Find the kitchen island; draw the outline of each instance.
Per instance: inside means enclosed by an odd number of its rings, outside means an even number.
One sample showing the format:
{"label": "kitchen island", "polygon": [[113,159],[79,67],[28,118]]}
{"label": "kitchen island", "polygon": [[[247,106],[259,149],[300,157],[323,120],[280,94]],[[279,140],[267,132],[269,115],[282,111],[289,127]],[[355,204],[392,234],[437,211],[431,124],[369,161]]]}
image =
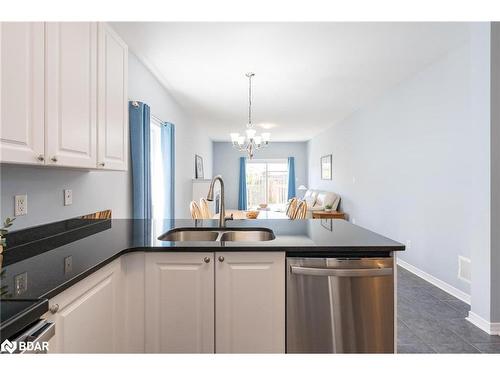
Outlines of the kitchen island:
{"label": "kitchen island", "polygon": [[[285,300],[286,258],[354,258],[393,259],[394,252],[404,250],[404,245],[342,220],[250,220],[228,221],[226,230],[266,228],[274,233],[274,239],[266,241],[160,241],[157,237],[173,229],[218,230],[217,220],[87,220],[73,219],[65,221],[10,233],[7,237],[9,248],[3,255],[2,306],[7,306],[10,300],[49,300],[46,317],[57,320],[56,333],[67,323],[66,336],[70,331],[70,323],[90,343],[97,339],[85,336],[89,331],[96,332],[103,330],[112,334],[109,340],[90,347],[74,343],[76,337],[59,337],[55,351],[70,351],[163,352],[168,351],[213,352],[218,332],[213,332],[213,325],[217,320],[216,307],[225,304],[229,310],[237,308],[243,315],[232,320],[252,318],[244,315],[253,305],[245,305],[245,301],[259,304],[266,301],[273,304],[255,310],[260,317],[277,317],[270,328],[283,333],[275,345],[267,343],[259,351],[285,351]],[[15,314],[2,317],[1,330],[2,339],[10,337],[15,330],[21,330],[27,322]],[[158,336],[158,326],[173,321],[172,332],[176,330],[175,324],[190,330],[172,337],[169,330],[164,337]],[[92,296],[98,305],[109,304],[95,316],[95,306],[87,312],[83,307],[80,314],[74,313]],[[237,301],[215,301],[217,287],[242,299]],[[252,351],[250,345],[237,347],[227,346],[227,351]],[[26,285],[19,291],[18,275],[25,275]],[[174,321],[184,315],[189,324],[185,325]],[[186,300],[186,293],[198,298]],[[106,316],[114,321],[107,325]],[[228,332],[241,327],[228,327]],[[148,321],[158,323],[148,327]],[[230,264],[239,264],[226,270]],[[95,323],[100,330],[91,328]],[[235,282],[240,282],[238,291]],[[258,289],[260,293],[249,293]],[[171,319],[162,320],[165,315]],[[142,335],[145,339],[136,341]]]}

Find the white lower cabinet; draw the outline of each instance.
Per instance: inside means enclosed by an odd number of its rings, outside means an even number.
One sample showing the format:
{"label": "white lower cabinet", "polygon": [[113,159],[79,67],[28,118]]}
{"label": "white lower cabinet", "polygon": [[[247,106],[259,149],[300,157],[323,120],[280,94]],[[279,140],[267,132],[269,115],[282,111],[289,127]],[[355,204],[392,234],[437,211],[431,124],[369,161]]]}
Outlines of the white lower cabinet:
{"label": "white lower cabinet", "polygon": [[221,353],[285,353],[285,256],[284,252],[216,252],[216,259],[216,352]]}
{"label": "white lower cabinet", "polygon": [[112,262],[48,301],[51,311],[44,316],[56,324],[56,333],[49,346],[50,353],[281,353],[285,353],[285,252],[264,252],[140,252],[128,254]]}
{"label": "white lower cabinet", "polygon": [[145,353],[214,353],[214,280],[213,253],[151,253],[146,255],[145,275]]}
{"label": "white lower cabinet", "polygon": [[285,353],[285,252],[220,252],[215,253],[155,253],[146,255],[145,300],[145,352],[166,353]]}
{"label": "white lower cabinet", "polygon": [[49,301],[49,306],[55,313],[47,313],[47,318],[56,323],[56,333],[49,346],[49,353],[114,353],[121,352],[122,335],[124,330],[123,323],[123,312],[120,307],[123,300],[121,285],[122,274],[121,269],[121,259],[117,259],[83,280],[69,288]]}

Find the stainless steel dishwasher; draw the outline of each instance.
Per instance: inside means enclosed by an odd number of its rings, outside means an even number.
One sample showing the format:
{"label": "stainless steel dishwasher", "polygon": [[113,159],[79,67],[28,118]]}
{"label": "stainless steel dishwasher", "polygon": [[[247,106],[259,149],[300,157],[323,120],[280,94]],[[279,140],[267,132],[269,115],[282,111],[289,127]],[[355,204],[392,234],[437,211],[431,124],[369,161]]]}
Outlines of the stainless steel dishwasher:
{"label": "stainless steel dishwasher", "polygon": [[393,258],[360,258],[356,259],[334,258],[301,258],[287,257],[287,353],[394,353],[394,297]]}

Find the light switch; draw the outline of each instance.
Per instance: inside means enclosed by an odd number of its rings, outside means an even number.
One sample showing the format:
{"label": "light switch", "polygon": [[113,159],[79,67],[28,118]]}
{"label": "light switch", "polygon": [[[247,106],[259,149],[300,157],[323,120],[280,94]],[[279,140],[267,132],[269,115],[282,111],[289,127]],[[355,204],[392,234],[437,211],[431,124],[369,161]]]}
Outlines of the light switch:
{"label": "light switch", "polygon": [[72,205],[72,190],[70,189],[65,189],[64,192],[64,204],[65,206]]}

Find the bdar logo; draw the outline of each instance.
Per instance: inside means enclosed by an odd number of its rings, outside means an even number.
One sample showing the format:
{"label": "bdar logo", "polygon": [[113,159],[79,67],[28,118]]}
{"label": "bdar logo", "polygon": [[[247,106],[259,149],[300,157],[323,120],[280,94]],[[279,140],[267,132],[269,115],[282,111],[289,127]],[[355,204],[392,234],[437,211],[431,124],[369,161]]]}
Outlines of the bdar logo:
{"label": "bdar logo", "polygon": [[16,349],[16,342],[12,342],[8,340],[5,340],[1,345],[0,347],[0,351],[3,352],[7,352],[12,354]]}

